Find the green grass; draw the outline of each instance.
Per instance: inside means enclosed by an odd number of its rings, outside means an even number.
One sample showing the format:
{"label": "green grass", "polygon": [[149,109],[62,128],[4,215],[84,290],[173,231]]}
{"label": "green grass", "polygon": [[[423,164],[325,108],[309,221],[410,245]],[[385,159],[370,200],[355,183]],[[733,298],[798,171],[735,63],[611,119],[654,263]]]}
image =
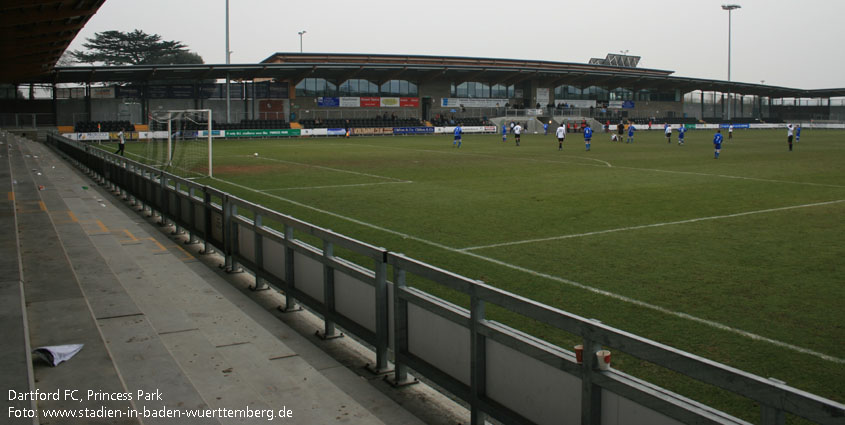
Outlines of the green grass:
{"label": "green grass", "polygon": [[[741,130],[724,142],[720,159],[713,160],[712,130],[689,130],[685,147],[667,143],[661,132],[639,132],[635,144],[611,143],[607,134],[597,133],[590,152],[585,152],[582,136],[570,134],[561,153],[553,136],[525,135],[520,147],[501,142],[500,135],[466,135],[461,149],[453,149],[450,135],[427,136],[215,141],[215,180],[203,182],[304,220],[477,279],[530,298],[693,353],[839,401],[845,401],[845,245],[845,132],[804,129],[802,140],[789,153],[784,130]],[[755,422],[759,414],[757,407],[633,358],[614,355],[614,366]],[[566,280],[677,312],[841,359],[832,361],[566,284]],[[489,316],[567,347],[576,339],[494,307]],[[463,300],[430,284],[419,283],[428,290],[458,302]],[[514,242],[555,237],[559,239],[519,243]]]}

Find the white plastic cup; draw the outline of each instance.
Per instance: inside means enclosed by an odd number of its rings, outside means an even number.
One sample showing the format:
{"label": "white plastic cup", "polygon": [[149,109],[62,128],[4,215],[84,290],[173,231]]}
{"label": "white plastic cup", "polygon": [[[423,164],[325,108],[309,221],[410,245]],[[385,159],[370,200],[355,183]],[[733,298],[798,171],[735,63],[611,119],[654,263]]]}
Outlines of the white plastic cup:
{"label": "white plastic cup", "polygon": [[607,350],[601,350],[596,352],[598,368],[600,370],[607,370],[610,368],[611,358],[611,352]]}

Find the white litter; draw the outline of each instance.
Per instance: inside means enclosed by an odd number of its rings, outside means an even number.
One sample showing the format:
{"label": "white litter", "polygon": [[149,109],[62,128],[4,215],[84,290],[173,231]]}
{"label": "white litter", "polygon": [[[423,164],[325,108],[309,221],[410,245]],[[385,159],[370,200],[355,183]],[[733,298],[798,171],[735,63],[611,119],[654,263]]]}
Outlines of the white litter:
{"label": "white litter", "polygon": [[83,348],[84,344],[68,344],[70,345],[48,346],[39,347],[33,350],[33,354],[35,354],[42,358],[54,367],[60,363],[68,360],[74,356]]}

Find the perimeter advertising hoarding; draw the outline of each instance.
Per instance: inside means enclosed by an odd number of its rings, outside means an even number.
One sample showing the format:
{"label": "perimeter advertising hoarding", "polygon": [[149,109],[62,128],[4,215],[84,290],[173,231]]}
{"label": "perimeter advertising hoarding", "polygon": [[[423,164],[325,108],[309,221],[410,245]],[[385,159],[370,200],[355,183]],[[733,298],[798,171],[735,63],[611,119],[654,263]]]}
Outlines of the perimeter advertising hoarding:
{"label": "perimeter advertising hoarding", "polygon": [[163,98],[168,98],[168,86],[164,85],[150,85],[146,87],[146,94],[148,98],[154,98],[158,99]]}
{"label": "perimeter advertising hoarding", "polygon": [[317,97],[317,106],[330,108],[339,107],[351,108],[362,107],[419,107],[419,98],[411,97]]}
{"label": "perimeter advertising hoarding", "polygon": [[506,99],[486,99],[464,98],[441,98],[441,107],[502,107],[509,101]]}
{"label": "perimeter advertising hoarding", "polygon": [[194,85],[171,85],[170,88],[170,97],[176,99],[194,99]]}
{"label": "perimeter advertising hoarding", "polygon": [[116,97],[123,98],[142,98],[142,88],[139,86],[116,86]]}
{"label": "perimeter advertising hoarding", "polygon": [[357,135],[393,135],[393,128],[351,128],[352,134]]}
{"label": "perimeter advertising hoarding", "polygon": [[393,134],[432,134],[436,131],[434,127],[394,127],[393,130]]}
{"label": "perimeter advertising hoarding", "polygon": [[401,97],[400,100],[400,107],[419,107],[419,98],[417,97]]}
{"label": "perimeter advertising hoarding", "polygon": [[300,129],[251,129],[249,130],[226,130],[224,134],[227,137],[268,137],[291,136],[300,136]]}
{"label": "perimeter advertising hoarding", "polygon": [[380,100],[380,106],[383,107],[399,107],[400,105],[400,99],[397,97],[381,97]]}
{"label": "perimeter advertising hoarding", "polygon": [[361,107],[361,101],[359,97],[340,97],[339,99],[339,103],[340,107]]}
{"label": "perimeter advertising hoarding", "polygon": [[380,98],[378,97],[360,97],[360,106],[363,107],[379,107],[381,104]]}
{"label": "perimeter advertising hoarding", "polygon": [[[497,132],[497,126],[462,126],[462,133],[480,133]],[[434,133],[453,133],[456,127],[454,126],[447,127],[435,127]]]}
{"label": "perimeter advertising hoarding", "polygon": [[90,92],[90,97],[93,98],[105,99],[110,98],[115,98],[115,91],[114,87],[91,87]]}
{"label": "perimeter advertising hoarding", "polygon": [[225,85],[211,84],[201,84],[199,87],[199,97],[203,99],[215,98],[219,98],[223,97],[222,92]]}
{"label": "perimeter advertising hoarding", "polygon": [[338,107],[340,104],[340,99],[337,97],[317,97],[317,105],[321,107]]}

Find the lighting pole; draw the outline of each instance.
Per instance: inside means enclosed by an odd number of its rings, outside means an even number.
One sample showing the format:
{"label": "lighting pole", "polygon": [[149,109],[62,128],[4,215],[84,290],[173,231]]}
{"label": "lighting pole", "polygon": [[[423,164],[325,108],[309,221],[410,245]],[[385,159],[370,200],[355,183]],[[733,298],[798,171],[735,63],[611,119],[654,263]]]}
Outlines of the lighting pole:
{"label": "lighting pole", "polygon": [[[229,42],[229,0],[226,0],[225,4],[226,6],[225,23],[226,43],[225,62],[228,66],[230,63],[230,58],[231,52]],[[227,69],[226,80],[226,123],[231,123],[230,85],[230,80],[228,71]]]}
{"label": "lighting pole", "polygon": [[736,4],[727,4],[721,6],[723,10],[727,10],[729,15],[728,40],[728,102],[728,106],[727,119],[730,120],[731,118],[731,105],[732,103],[730,87],[731,77],[731,11],[742,7]]}
{"label": "lighting pole", "polygon": [[298,32],[298,34],[300,38],[300,53],[303,53],[303,35],[308,31],[304,30],[301,30],[303,31]]}

